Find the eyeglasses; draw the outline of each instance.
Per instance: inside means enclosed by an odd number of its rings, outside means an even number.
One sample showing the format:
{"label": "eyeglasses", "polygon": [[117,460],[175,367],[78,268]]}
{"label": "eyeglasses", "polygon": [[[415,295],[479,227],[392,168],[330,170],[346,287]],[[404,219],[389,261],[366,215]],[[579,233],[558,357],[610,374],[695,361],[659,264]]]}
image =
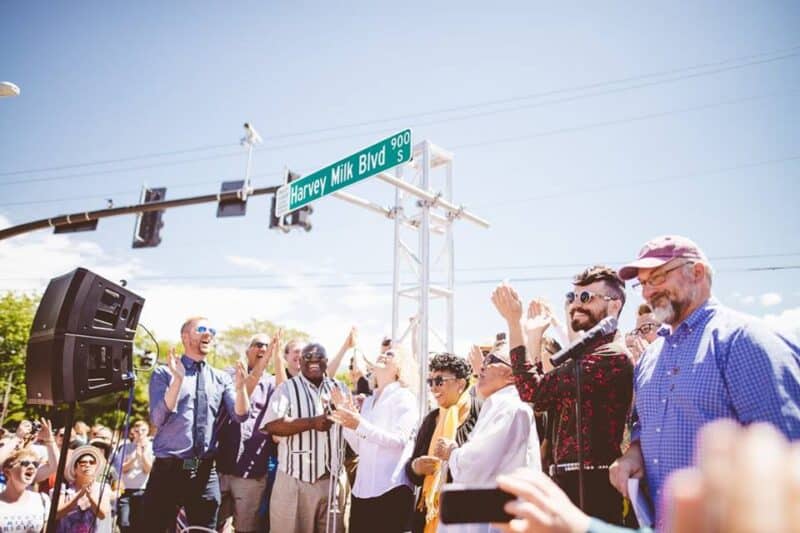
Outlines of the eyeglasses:
{"label": "eyeglasses", "polygon": [[490,353],[483,361],[484,366],[491,364],[499,363],[510,367],[512,365],[505,361],[494,354]]}
{"label": "eyeglasses", "polygon": [[217,332],[215,328],[204,326],[197,326],[196,328],[196,332],[202,335],[202,334],[209,333],[213,337],[215,337]]}
{"label": "eyeglasses", "polygon": [[668,274],[688,264],[695,264],[691,261],[687,261],[673,267],[651,275],[645,281],[637,281],[632,284],[632,289],[640,290],[643,286],[656,287],[664,283]]}
{"label": "eyeglasses", "polygon": [[94,460],[81,460],[77,462],[77,465],[82,466],[86,466],[95,465],[98,463]]}
{"label": "eyeglasses", "polygon": [[268,343],[264,342],[254,342],[250,345],[253,347],[257,347],[259,349],[263,348],[268,347]]}
{"label": "eyeglasses", "polygon": [[396,353],[392,351],[388,351],[382,354],[385,357],[393,358],[396,357]]}
{"label": "eyeglasses", "polygon": [[632,334],[641,336],[646,335],[650,333],[658,328],[658,324],[652,323],[646,323],[638,328],[632,330]]}
{"label": "eyeglasses", "polygon": [[326,354],[320,352],[314,351],[311,352],[303,353],[302,356],[303,359],[309,361],[307,360],[318,359],[326,359]]}
{"label": "eyeglasses", "polygon": [[429,387],[438,386],[442,386],[445,382],[459,379],[455,377],[447,377],[437,376],[435,377],[426,379],[426,382]]}
{"label": "eyeglasses", "polygon": [[601,298],[607,301],[618,299],[617,298],[601,294],[586,290],[579,293],[572,291],[566,293],[565,297],[568,304],[574,303],[576,299],[581,303],[585,304],[592,300],[592,298],[597,297]]}
{"label": "eyeglasses", "polygon": [[26,468],[30,466],[32,466],[37,469],[39,468],[40,464],[40,462],[34,460],[30,460],[24,459],[25,460],[20,460],[17,464],[24,468]]}

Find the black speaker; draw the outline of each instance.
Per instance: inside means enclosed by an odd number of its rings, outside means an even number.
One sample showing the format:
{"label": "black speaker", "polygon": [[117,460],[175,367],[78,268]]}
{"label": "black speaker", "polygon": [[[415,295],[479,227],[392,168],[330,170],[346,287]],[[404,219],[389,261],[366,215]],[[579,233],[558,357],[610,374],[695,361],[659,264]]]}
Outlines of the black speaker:
{"label": "black speaker", "polygon": [[51,280],[38,307],[33,323],[26,358],[26,383],[28,404],[49,405],[79,401],[109,393],[128,389],[135,379],[133,368],[133,340],[145,299],[83,268],[74,271]]}

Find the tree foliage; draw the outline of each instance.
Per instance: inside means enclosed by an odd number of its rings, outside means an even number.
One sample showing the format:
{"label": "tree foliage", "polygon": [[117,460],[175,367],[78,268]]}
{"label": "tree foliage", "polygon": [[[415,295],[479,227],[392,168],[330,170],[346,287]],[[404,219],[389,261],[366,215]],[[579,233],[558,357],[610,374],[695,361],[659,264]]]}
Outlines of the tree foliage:
{"label": "tree foliage", "polygon": [[[10,383],[7,415],[3,425],[13,428],[21,419],[45,416],[53,420],[56,426],[62,425],[65,419],[65,407],[47,408],[26,405],[25,372],[26,349],[32,324],[40,300],[39,296],[9,292],[0,297],[0,402]],[[149,350],[152,363],[165,363],[169,350],[174,347],[178,353],[184,352],[181,343],[167,339],[152,338],[140,327],[134,340],[134,367],[137,375],[131,412],[131,419],[148,419],[149,407],[148,388],[152,364],[143,355]],[[280,326],[269,321],[253,319],[229,328],[218,334],[216,345],[208,359],[211,365],[220,368],[232,365],[245,351],[252,336],[258,333],[273,334]],[[79,402],[74,419],[84,421],[89,424],[100,423],[113,428],[121,428],[127,407],[129,391],[123,391]],[[299,338],[307,341],[309,335],[299,330],[284,329],[284,340]]]}
{"label": "tree foliage", "polygon": [[40,300],[39,296],[8,292],[0,298],[0,402],[8,392],[8,402],[5,419],[1,424],[17,423],[25,417],[27,410],[25,404],[25,367],[26,351],[31,327],[36,309]]}

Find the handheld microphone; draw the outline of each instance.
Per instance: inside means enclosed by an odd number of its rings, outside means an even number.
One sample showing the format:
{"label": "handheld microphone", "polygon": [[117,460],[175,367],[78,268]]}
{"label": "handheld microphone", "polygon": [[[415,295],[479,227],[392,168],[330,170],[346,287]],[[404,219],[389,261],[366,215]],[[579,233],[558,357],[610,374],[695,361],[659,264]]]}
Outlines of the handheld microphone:
{"label": "handheld microphone", "polygon": [[550,358],[551,364],[555,367],[570,359],[574,358],[588,350],[594,348],[594,345],[603,337],[612,333],[617,329],[618,321],[615,317],[610,316],[603,319],[596,325],[592,328],[582,337]]}

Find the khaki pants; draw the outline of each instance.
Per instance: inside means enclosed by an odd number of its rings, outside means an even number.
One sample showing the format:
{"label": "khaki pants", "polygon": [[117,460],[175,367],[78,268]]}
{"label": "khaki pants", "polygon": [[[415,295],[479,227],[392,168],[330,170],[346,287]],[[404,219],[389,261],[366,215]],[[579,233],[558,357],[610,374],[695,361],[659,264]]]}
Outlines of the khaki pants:
{"label": "khaki pants", "polygon": [[[271,531],[275,533],[325,533],[327,518],[328,496],[331,480],[327,478],[318,480],[314,483],[308,483],[300,481],[278,470],[270,501],[270,523]],[[339,487],[339,511],[336,515],[335,530],[340,533],[344,532],[342,511],[344,507],[345,495],[341,481]]]}
{"label": "khaki pants", "polygon": [[218,527],[226,522],[229,517],[233,516],[233,524],[236,532],[254,532],[263,530],[265,526],[264,522],[259,516],[259,511],[267,486],[267,477],[255,478],[243,478],[227,474],[220,474],[221,504],[218,519]]}

